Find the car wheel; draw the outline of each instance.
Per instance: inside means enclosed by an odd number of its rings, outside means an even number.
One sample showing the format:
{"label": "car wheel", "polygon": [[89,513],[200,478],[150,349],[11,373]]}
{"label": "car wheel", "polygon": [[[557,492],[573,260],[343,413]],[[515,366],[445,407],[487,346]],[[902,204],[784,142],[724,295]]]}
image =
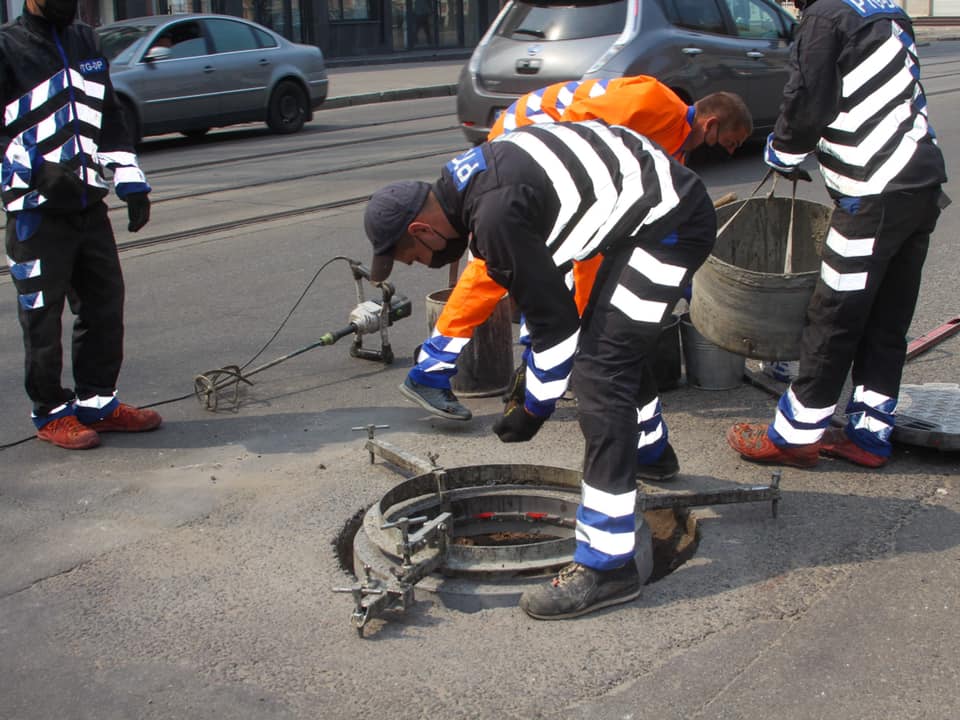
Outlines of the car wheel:
{"label": "car wheel", "polygon": [[188,138],[192,139],[196,139],[200,138],[204,136],[209,132],[210,128],[200,128],[183,131],[181,131],[181,134]]}
{"label": "car wheel", "polygon": [[273,132],[285,134],[297,132],[304,126],[308,113],[307,100],[304,90],[296,83],[288,79],[279,83],[274,90],[269,103],[267,121],[268,126]]}
{"label": "car wheel", "polygon": [[121,99],[119,102],[120,109],[123,120],[130,136],[131,144],[136,145],[142,140],[141,131],[136,111],[132,102],[126,99]]}

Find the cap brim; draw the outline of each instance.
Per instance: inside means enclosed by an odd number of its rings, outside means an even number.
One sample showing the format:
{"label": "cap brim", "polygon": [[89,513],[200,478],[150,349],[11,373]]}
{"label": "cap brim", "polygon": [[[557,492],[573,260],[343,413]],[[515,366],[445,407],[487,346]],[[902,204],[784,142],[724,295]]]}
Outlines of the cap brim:
{"label": "cap brim", "polygon": [[373,282],[380,282],[388,278],[392,270],[394,259],[392,254],[385,254],[383,255],[375,255],[372,261],[370,271],[370,280]]}

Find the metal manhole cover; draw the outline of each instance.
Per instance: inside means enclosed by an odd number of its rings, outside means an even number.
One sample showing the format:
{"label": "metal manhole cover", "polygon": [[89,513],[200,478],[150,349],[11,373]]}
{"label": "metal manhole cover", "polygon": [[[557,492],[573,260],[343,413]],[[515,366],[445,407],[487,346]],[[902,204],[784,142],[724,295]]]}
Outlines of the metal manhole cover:
{"label": "metal manhole cover", "polygon": [[960,449],[960,386],[956,383],[929,383],[916,385],[901,385],[895,426],[892,438],[895,442],[934,448],[947,451]]}

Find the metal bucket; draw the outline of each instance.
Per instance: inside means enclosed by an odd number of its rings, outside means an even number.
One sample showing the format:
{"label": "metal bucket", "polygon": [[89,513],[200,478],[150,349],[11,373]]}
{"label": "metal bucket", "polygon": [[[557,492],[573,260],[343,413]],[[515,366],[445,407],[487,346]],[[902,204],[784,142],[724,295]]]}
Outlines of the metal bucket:
{"label": "metal bucket", "polygon": [[[452,378],[451,387],[459,397],[482,397],[506,393],[513,373],[513,340],[510,301],[506,295],[498,303],[490,317],[474,331],[473,338],[466,346],[457,361],[457,374]],[[426,298],[426,310],[429,332],[432,332],[451,292],[450,288],[430,293]]]}
{"label": "metal bucket", "polygon": [[[743,206],[747,205],[718,237],[712,253],[694,276],[690,315],[697,329],[705,337],[723,349],[749,358],[765,360],[792,360],[800,357],[800,338],[809,301],[819,276],[819,253],[828,231],[832,209],[828,206],[805,200],[776,197],[754,198],[724,206],[716,212],[720,228]],[[791,218],[791,202],[795,202],[793,215],[792,274],[783,273]]]}
{"label": "metal bucket", "polygon": [[745,369],[745,361],[743,356],[725,350],[706,339],[694,326],[687,314],[680,319],[680,330],[688,384],[701,389],[710,390],[728,390],[741,385]]}

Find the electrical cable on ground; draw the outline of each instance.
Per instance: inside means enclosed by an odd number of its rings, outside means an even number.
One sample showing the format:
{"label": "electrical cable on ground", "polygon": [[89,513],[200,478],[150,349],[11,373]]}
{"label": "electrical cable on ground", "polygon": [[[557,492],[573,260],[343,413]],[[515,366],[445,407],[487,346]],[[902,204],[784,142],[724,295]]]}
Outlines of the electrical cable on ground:
{"label": "electrical cable on ground", "polygon": [[[306,286],[284,319],[270,338],[244,365],[240,366],[239,371],[244,370],[258,358],[273,342],[278,336],[310,290],[322,271],[334,262],[340,260],[350,263],[352,259],[346,256],[338,255],[325,262],[320,266]],[[141,409],[151,408],[181,401],[196,396],[195,391],[180,396],[166,399],[137,407]],[[36,438],[35,434],[11,442],[0,444],[0,451],[14,447]]]}

